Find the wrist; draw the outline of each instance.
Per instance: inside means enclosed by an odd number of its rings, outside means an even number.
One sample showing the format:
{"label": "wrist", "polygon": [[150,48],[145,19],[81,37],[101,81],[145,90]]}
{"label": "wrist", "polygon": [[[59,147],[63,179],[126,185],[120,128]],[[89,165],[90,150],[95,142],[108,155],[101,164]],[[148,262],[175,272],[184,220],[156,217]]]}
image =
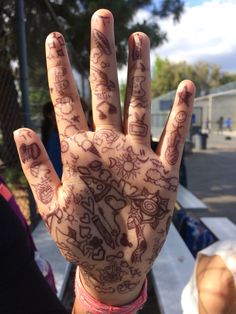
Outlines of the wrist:
{"label": "wrist", "polygon": [[[76,297],[75,302],[75,314],[80,313],[86,313],[86,309],[91,313],[95,314],[104,313],[116,313],[129,314],[134,313],[141,308],[146,301],[147,297],[147,281],[146,279],[140,283],[132,293],[127,293],[123,294],[113,293],[100,294],[94,289],[86,284],[86,280],[84,280],[83,275],[79,272],[79,268],[77,268],[75,279],[75,293]],[[77,310],[80,309],[80,312]],[[84,312],[81,310],[84,309]]]}

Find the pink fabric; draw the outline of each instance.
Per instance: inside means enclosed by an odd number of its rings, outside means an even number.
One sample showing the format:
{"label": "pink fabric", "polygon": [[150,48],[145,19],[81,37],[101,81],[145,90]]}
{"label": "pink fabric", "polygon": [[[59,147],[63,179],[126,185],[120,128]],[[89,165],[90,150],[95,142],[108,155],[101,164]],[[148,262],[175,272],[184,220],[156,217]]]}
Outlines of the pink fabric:
{"label": "pink fabric", "polygon": [[75,279],[75,294],[84,308],[86,310],[93,314],[108,314],[112,313],[117,314],[132,314],[142,308],[147,299],[147,280],[146,278],[141,292],[138,298],[130,304],[117,307],[118,306],[113,306],[104,304],[94,298],[90,295],[88,293],[84,288],[80,279],[79,272],[79,267],[77,267]]}

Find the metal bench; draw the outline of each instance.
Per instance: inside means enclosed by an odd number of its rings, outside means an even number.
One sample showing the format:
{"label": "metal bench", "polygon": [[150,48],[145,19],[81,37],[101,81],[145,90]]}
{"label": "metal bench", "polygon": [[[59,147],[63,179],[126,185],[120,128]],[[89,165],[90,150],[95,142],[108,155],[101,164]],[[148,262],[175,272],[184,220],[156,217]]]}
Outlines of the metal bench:
{"label": "metal bench", "polygon": [[52,268],[55,279],[55,282],[57,290],[57,295],[60,300],[62,300],[69,275],[71,268],[71,264],[64,259],[50,235],[43,222],[41,220],[35,229],[32,234],[35,244],[42,257],[46,259],[50,264]]}
{"label": "metal bench", "polygon": [[201,217],[200,219],[203,223],[214,235],[218,240],[222,240],[223,241],[225,240],[236,239],[236,226],[232,221],[225,217]]}
{"label": "metal bench", "polygon": [[[194,266],[194,258],[176,229],[172,223],[167,238],[167,239],[161,251],[152,268],[152,278],[156,294],[160,308],[160,314],[182,314],[181,304],[180,303],[182,291],[192,274]],[[236,239],[236,225],[226,217],[202,217],[200,219],[205,226],[209,229],[218,240],[223,240]]]}
{"label": "metal bench", "polygon": [[179,206],[184,209],[193,211],[206,210],[207,208],[208,207],[191,192],[184,187],[180,184],[179,185],[177,193],[177,197],[176,201]]}
{"label": "metal bench", "polygon": [[184,287],[188,282],[193,270],[194,264],[194,258],[181,237],[173,224],[171,224],[169,232],[165,243],[158,257],[154,263],[151,271],[152,277],[153,282],[159,305],[161,314],[182,314],[180,299],[181,299],[181,294]]}
{"label": "metal bench", "polygon": [[[181,301],[181,294],[183,289],[191,277],[193,271],[195,260],[173,223],[172,223],[165,243],[159,255],[154,263],[151,271],[153,284],[160,308],[161,314],[182,314]],[[177,194],[176,207],[193,211],[206,210],[207,206],[196,197],[196,196],[181,185],[179,185]]]}

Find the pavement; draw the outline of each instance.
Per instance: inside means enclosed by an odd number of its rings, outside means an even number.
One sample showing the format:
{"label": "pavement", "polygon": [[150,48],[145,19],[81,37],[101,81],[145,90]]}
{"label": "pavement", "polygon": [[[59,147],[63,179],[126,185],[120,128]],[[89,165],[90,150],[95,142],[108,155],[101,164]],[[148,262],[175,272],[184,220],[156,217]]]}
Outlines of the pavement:
{"label": "pavement", "polygon": [[192,152],[186,155],[185,160],[187,171],[188,189],[196,196],[207,205],[208,211],[196,212],[193,213],[198,217],[203,216],[216,217],[214,216],[227,217],[235,223],[236,223],[236,132],[226,132],[220,134],[214,133],[209,134],[207,141],[207,149],[203,150],[199,150],[193,149]]}
{"label": "pavement", "polygon": [[[203,202],[207,205],[207,210],[188,212],[197,217],[227,217],[235,223],[236,223],[236,132],[225,132],[220,134],[214,133],[209,134],[207,141],[207,149],[201,150],[194,149],[185,156],[185,162],[187,169],[187,173],[188,189]],[[151,280],[149,280],[148,300],[139,314],[160,314],[158,303]]]}

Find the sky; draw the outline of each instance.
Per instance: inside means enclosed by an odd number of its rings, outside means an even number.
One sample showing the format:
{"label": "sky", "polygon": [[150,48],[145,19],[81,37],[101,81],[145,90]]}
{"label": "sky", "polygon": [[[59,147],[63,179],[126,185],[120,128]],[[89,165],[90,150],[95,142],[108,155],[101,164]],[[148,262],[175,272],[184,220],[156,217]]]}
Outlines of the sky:
{"label": "sky", "polygon": [[[185,10],[182,15],[179,23],[174,23],[171,18],[159,21],[162,30],[166,31],[168,40],[162,46],[158,47],[151,51],[151,64],[153,65],[157,56],[168,59],[173,62],[185,61],[192,64],[198,61],[203,61],[218,64],[222,71],[231,72],[236,72],[236,38],[235,34],[236,26],[236,0],[185,0]],[[149,17],[149,12],[145,10],[139,10],[135,19],[141,21]],[[119,74],[119,78],[122,82],[126,82],[126,69],[122,69]]]}

